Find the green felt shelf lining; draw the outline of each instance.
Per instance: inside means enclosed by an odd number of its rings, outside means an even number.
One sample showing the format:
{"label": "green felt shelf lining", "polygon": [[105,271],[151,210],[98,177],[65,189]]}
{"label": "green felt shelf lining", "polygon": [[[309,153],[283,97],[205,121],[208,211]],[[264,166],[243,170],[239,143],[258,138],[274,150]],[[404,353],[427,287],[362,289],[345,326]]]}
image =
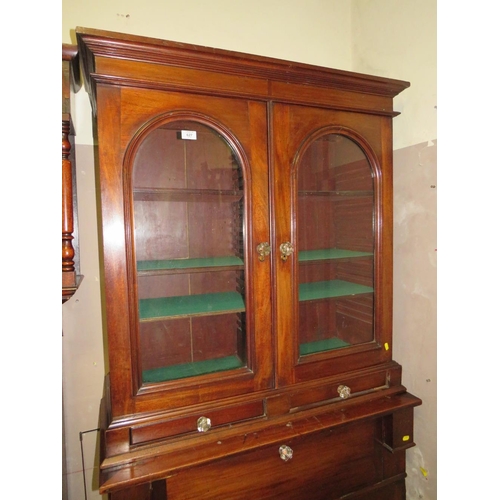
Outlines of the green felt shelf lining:
{"label": "green felt shelf lining", "polygon": [[[151,383],[182,379],[217,372],[240,368],[245,366],[239,357],[235,356],[230,356],[221,358],[212,359],[157,368],[143,371],[143,383]],[[350,344],[338,338],[330,338],[312,342],[301,344],[300,351],[301,356],[349,346]]]}
{"label": "green felt shelf lining", "polygon": [[349,258],[353,258],[366,257],[373,256],[373,253],[367,252],[356,251],[334,248],[327,249],[311,250],[303,251],[299,251],[299,262],[304,262],[318,260],[343,259]]}
{"label": "green felt shelf lining", "polygon": [[[137,268],[138,272],[168,270],[199,268],[242,266],[244,263],[241,258],[234,256],[222,256],[218,257],[183,259],[147,260],[137,261]],[[329,249],[312,250],[304,251],[299,251],[299,262],[305,262],[319,260],[327,260],[366,257],[373,256],[373,253],[333,248]]]}
{"label": "green felt shelf lining", "polygon": [[235,356],[230,356],[219,358],[175,365],[153,369],[143,371],[143,383],[149,383],[160,382],[185,378],[234,369],[240,368],[245,366],[239,357]]}
{"label": "green felt shelf lining", "polygon": [[349,346],[350,344],[338,338],[331,338],[327,339],[300,344],[300,354],[301,356],[324,351],[345,347]]}
{"label": "green felt shelf lining", "polygon": [[[215,293],[145,299],[139,300],[139,317],[141,321],[154,320],[188,316],[219,314],[242,312],[246,309],[242,296],[236,292]],[[374,288],[339,280],[308,283],[299,284],[299,301],[307,301],[358,295],[372,293]]]}
{"label": "green felt shelf lining", "polygon": [[304,301],[317,300],[327,298],[332,298],[362,294],[373,293],[373,288],[363,285],[356,284],[341,280],[334,280],[330,281],[324,281],[299,284],[299,301]]}
{"label": "green felt shelf lining", "polygon": [[139,300],[139,316],[141,320],[168,318],[183,316],[205,315],[209,314],[224,313],[241,312],[245,310],[245,305],[242,296],[236,292],[223,292],[217,293],[203,294],[184,296],[165,297]]}

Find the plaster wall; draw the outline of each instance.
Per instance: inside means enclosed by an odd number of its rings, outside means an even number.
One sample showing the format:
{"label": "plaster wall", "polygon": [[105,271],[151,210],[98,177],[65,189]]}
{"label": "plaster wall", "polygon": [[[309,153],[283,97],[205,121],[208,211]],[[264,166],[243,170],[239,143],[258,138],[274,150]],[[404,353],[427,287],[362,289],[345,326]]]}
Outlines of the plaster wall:
{"label": "plaster wall", "polygon": [[411,86],[395,98],[394,108],[402,113],[394,119],[394,306],[393,327],[394,357],[403,367],[403,384],[424,401],[415,411],[415,440],[417,446],[407,451],[407,499],[437,499],[437,225],[437,6],[435,0],[352,0],[352,54],[353,70],[411,81]]}
{"label": "plaster wall", "polygon": [[402,113],[394,121],[394,150],[437,139],[437,0],[420,0],[416,2],[412,0],[352,0],[352,70],[355,71],[409,81],[411,86],[394,99],[394,108]]}
{"label": "plaster wall", "polygon": [[396,150],[394,156],[394,306],[393,324],[394,358],[403,365],[403,383],[409,391],[419,396],[423,402],[414,412],[414,437],[417,445],[407,451],[407,499],[412,500],[422,499],[432,500],[437,498],[437,317],[437,168],[437,141],[421,143]]}

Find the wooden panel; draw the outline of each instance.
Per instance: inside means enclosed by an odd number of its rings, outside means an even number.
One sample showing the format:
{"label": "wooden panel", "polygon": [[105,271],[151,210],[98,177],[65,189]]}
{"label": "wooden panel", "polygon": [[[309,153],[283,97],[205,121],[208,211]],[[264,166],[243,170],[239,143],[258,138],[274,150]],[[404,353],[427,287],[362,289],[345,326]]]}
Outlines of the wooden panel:
{"label": "wooden panel", "polygon": [[413,435],[413,411],[401,410],[386,417],[383,421],[383,442],[385,446],[392,451],[401,450],[414,446]]}
{"label": "wooden panel", "polygon": [[338,202],[335,207],[335,211],[334,222],[336,230],[336,243],[337,247],[360,251],[373,252],[374,244],[374,225],[373,198],[368,197],[353,199],[346,199]]}
{"label": "wooden panel", "polygon": [[[346,495],[342,495],[342,500],[405,500],[406,494],[404,475],[400,475],[390,479]],[[109,500],[166,500],[166,488],[165,481],[157,481],[151,484],[148,483],[116,492],[108,495]],[[334,500],[332,496],[328,496],[329,500]]]}
{"label": "wooden panel", "polygon": [[[373,187],[372,171],[366,158],[364,158],[355,162],[351,161],[347,163],[340,165],[336,168],[335,183],[336,189],[339,191],[373,191]],[[352,147],[357,149],[359,154],[363,155],[362,150],[352,141]]]}
{"label": "wooden panel", "polygon": [[150,483],[146,483],[124,490],[120,490],[113,493],[109,495],[109,500],[150,500],[151,498]]}
{"label": "wooden panel", "polygon": [[153,274],[139,276],[137,280],[138,294],[141,299],[149,299],[163,297],[167,297],[189,295],[189,279],[190,275],[187,273],[180,273],[171,275]]}
{"label": "wooden panel", "polygon": [[238,350],[241,345],[239,341],[239,335],[241,323],[237,314],[230,315],[220,315],[212,317],[198,317],[192,318],[193,356],[193,361],[198,361],[235,355],[243,359],[246,355]]}
{"label": "wooden panel", "polygon": [[293,458],[285,462],[279,457],[279,445],[274,445],[189,470],[181,472],[167,479],[167,485],[169,500],[214,500],[227,499],[236,500],[285,498],[292,500],[335,498],[382,479],[381,449],[375,443],[376,422],[372,421],[347,427],[325,431],[295,439],[286,440],[282,443],[291,447],[293,451]]}
{"label": "wooden panel", "polygon": [[232,249],[236,246],[233,237],[237,232],[238,228],[240,233],[243,231],[243,227],[236,228],[232,226],[235,221],[233,216],[235,207],[230,203],[218,201],[211,203],[205,203],[202,205],[195,203],[189,204],[188,211],[187,227],[189,232],[189,247],[187,256],[191,258],[214,257],[232,254]]}
{"label": "wooden panel", "polygon": [[300,303],[299,308],[299,340],[300,344],[317,341],[335,336],[335,324],[336,312],[335,303],[331,301],[316,301]]}
{"label": "wooden panel", "polygon": [[333,280],[337,278],[337,271],[338,263],[334,261],[318,261],[305,264],[299,266],[299,283],[307,283],[325,280]]}
{"label": "wooden panel", "polygon": [[146,370],[230,356],[237,356],[242,359],[246,359],[243,349],[244,339],[239,337],[244,334],[242,330],[242,321],[238,314],[220,314],[222,315],[204,316],[189,318],[176,318],[165,320],[140,322],[140,330],[142,369]]}
{"label": "wooden panel", "polygon": [[351,344],[359,344],[372,341],[374,337],[373,330],[373,297],[361,297],[347,300],[339,301],[337,305],[336,324],[336,336]]}
{"label": "wooden panel", "polygon": [[163,128],[158,128],[149,132],[141,144],[136,153],[134,164],[133,181],[135,187],[178,188],[185,188],[185,159],[184,142],[177,139],[176,131]]}
{"label": "wooden panel", "polygon": [[159,481],[155,481],[151,483],[146,483],[123,490],[121,490],[108,494],[108,500],[167,500],[166,489],[166,483],[164,479]]}
{"label": "wooden panel", "polygon": [[356,110],[368,109],[374,113],[392,115],[392,99],[373,95],[366,95],[360,100],[359,95],[354,92],[328,88],[317,88],[307,85],[301,85],[278,82],[272,82],[271,87],[270,94],[276,101],[283,100],[294,103],[306,103],[327,106],[332,108]]}
{"label": "wooden panel", "polygon": [[352,493],[342,497],[342,500],[402,500],[406,499],[405,478],[403,474],[399,475],[395,480],[391,478],[390,480],[381,482],[357,492]]}
{"label": "wooden panel", "polygon": [[142,322],[140,325],[140,333],[142,369],[147,370],[167,366],[190,362],[192,359],[192,350],[189,318],[181,318],[152,322]]}
{"label": "wooden panel", "polygon": [[186,235],[186,224],[188,207],[186,203],[173,202],[141,201],[136,200],[134,204],[135,234],[136,254],[137,260],[154,260],[184,258],[188,255],[188,239]]}
{"label": "wooden panel", "polygon": [[366,286],[373,287],[374,279],[374,267],[373,260],[364,259],[364,260],[359,259],[359,260],[346,263],[339,263],[337,267],[337,277],[340,279]]}
{"label": "wooden panel", "polygon": [[305,197],[300,196],[297,213],[298,243],[300,250],[312,250],[330,248],[340,248],[353,249],[345,245],[343,246],[339,244],[336,237],[337,233],[335,225],[335,216],[336,206],[332,200],[325,197]]}
{"label": "wooden panel", "polygon": [[[224,94],[222,95],[233,94],[245,96],[254,95],[267,95],[268,86],[266,81],[256,78],[227,75],[213,71],[204,71],[197,69],[183,68],[170,66],[170,67],[133,61],[114,60],[98,57],[96,61],[97,71],[101,74],[122,80],[129,85],[133,83],[133,78],[140,74],[142,81],[140,86],[153,89],[161,88],[189,90],[193,92],[203,92],[211,95]],[[106,77],[100,79],[106,80]]]}

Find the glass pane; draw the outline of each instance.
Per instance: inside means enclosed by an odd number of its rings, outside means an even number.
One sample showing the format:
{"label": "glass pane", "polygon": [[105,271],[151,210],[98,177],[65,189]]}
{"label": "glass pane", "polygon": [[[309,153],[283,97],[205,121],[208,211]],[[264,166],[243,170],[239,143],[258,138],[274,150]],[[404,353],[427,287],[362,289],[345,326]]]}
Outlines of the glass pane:
{"label": "glass pane", "polygon": [[243,239],[243,180],[242,169],[226,140],[208,126],[192,121],[175,121],[152,131],[141,144],[135,157],[133,173],[134,211],[134,234],[138,276],[140,355],[143,383],[161,382],[237,368],[246,365],[245,338],[245,285]]}
{"label": "glass pane", "polygon": [[353,140],[338,134],[328,134],[314,141],[305,151],[298,169],[298,226],[299,268],[299,328],[300,356],[373,341],[374,336],[373,324],[374,224],[374,186],[371,166],[361,148]]}

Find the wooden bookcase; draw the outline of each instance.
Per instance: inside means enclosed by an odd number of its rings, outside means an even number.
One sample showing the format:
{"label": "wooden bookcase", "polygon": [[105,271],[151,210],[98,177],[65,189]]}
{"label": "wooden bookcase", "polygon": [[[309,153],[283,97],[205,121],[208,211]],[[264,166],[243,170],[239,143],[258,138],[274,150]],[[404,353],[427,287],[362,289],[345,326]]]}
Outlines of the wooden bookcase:
{"label": "wooden bookcase", "polygon": [[76,32],[99,143],[98,174],[105,328],[110,366],[101,408],[101,491],[114,499],[193,499],[304,498],[403,499],[405,495],[405,450],[413,445],[413,408],[422,402],[401,385],[401,366],[392,359],[392,125],[394,96],[409,86],[407,82],[160,40],[77,27]]}

